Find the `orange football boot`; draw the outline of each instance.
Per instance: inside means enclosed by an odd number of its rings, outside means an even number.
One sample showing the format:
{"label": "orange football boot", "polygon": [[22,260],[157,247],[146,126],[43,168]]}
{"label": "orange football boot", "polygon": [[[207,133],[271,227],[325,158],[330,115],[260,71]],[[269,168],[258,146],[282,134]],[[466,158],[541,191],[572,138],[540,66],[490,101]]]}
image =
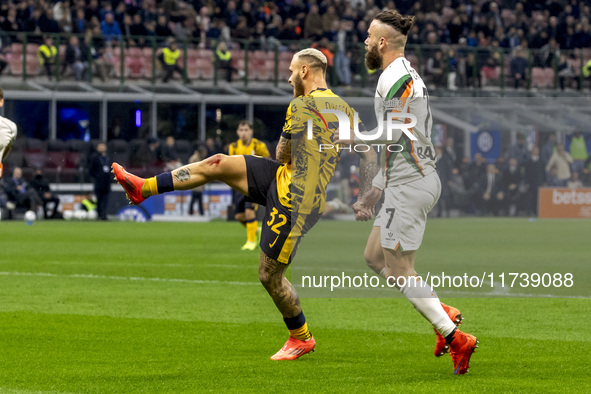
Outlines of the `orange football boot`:
{"label": "orange football boot", "polygon": [[2,178],[3,170],[3,165],[0,161],[0,178]]}
{"label": "orange football boot", "polygon": [[[435,329],[436,337],[436,345],[434,351],[434,355],[439,358],[449,351],[449,346],[446,342],[445,338]],[[441,303],[441,305],[450,318],[456,326],[460,325],[463,318],[460,311],[456,308]]]}
{"label": "orange football boot", "polygon": [[459,331],[457,328],[450,344],[450,355],[454,365],[454,374],[459,375],[467,373],[469,370],[469,362],[472,355],[478,347],[478,342],[475,336]]}
{"label": "orange football boot", "polygon": [[276,354],[271,357],[271,360],[295,360],[303,355],[308,353],[314,351],[316,343],[313,337],[308,340],[304,341],[294,338],[290,336],[285,344]]}
{"label": "orange football boot", "polygon": [[129,173],[119,164],[114,162],[112,165],[112,169],[116,179],[121,185],[124,189],[126,193],[128,198],[133,204],[137,205],[143,202],[146,198],[142,196],[141,191],[142,187],[145,183],[145,179],[139,177]]}

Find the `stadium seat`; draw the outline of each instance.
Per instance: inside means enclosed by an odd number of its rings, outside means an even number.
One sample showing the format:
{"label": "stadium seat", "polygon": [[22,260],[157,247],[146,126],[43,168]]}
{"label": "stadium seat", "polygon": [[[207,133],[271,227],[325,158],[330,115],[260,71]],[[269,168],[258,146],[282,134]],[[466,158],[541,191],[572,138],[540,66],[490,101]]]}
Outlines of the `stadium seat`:
{"label": "stadium seat", "polygon": [[24,44],[15,42],[16,43],[12,43],[9,48],[9,52],[13,54],[22,54],[23,52],[23,45]]}
{"label": "stadium seat", "polygon": [[30,43],[28,43],[26,48],[27,56],[32,56],[30,55],[37,57],[39,46],[38,44]]}
{"label": "stadium seat", "polygon": [[23,71],[23,58],[22,54],[19,54],[7,53],[6,56],[9,68],[11,75],[18,76],[22,75]]}
{"label": "stadium seat", "polygon": [[200,58],[197,64],[201,74],[201,78],[204,79],[209,80],[213,79],[214,75],[214,67],[212,62],[207,60],[201,59]]}
{"label": "stadium seat", "polygon": [[47,157],[46,166],[49,168],[63,168],[67,166],[67,152],[65,151],[50,151],[47,153]]}
{"label": "stadium seat", "polygon": [[128,77],[131,78],[137,79],[142,78],[144,74],[142,58],[139,58],[134,57],[130,58],[125,58],[126,67],[128,71]]}
{"label": "stadium seat", "polygon": [[26,166],[33,168],[44,168],[46,165],[48,157],[47,152],[43,151],[25,151],[24,155]]}
{"label": "stadium seat", "polygon": [[192,80],[199,79],[201,76],[202,62],[206,62],[198,59],[194,62],[191,62],[187,64],[187,77]]}
{"label": "stadium seat", "polygon": [[130,47],[132,48],[128,48],[125,52],[125,56],[128,57],[141,57],[143,56],[142,49],[137,47]]}
{"label": "stadium seat", "polygon": [[214,58],[214,53],[212,50],[204,49],[198,49],[197,52],[197,57],[204,60],[209,60],[207,61],[213,62]]}
{"label": "stadium seat", "polygon": [[111,159],[123,165],[127,165],[130,161],[130,147],[129,143],[125,140],[121,139],[114,139],[107,142],[108,152]]}

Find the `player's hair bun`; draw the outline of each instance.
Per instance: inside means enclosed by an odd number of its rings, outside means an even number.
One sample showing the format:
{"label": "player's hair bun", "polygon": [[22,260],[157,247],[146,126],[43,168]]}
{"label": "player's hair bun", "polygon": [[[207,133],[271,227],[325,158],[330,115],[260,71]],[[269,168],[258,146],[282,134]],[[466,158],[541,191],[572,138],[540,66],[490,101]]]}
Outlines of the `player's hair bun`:
{"label": "player's hair bun", "polygon": [[394,10],[385,10],[376,15],[375,19],[383,23],[391,26],[400,33],[406,36],[414,24],[415,16],[405,16],[401,15],[398,11]]}

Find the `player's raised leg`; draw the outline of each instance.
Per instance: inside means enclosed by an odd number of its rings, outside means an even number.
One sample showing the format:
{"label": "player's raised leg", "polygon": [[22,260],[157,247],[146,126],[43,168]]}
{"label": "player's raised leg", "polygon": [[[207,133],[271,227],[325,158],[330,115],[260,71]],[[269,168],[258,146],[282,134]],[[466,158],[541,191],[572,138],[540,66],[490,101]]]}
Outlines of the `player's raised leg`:
{"label": "player's raised leg", "polygon": [[314,339],[308,328],[308,326],[300,304],[300,300],[296,290],[285,276],[285,272],[289,264],[282,263],[268,256],[265,252],[261,251],[261,255],[259,269],[259,279],[273,300],[278,309],[283,316],[283,319],[290,333],[290,337],[285,344],[276,354],[271,357],[272,360],[293,360],[301,356],[314,350],[316,344]]}
{"label": "player's raised leg", "polygon": [[123,187],[128,197],[133,204],[139,204],[151,196],[177,190],[189,190],[215,180],[224,182],[236,190],[244,194],[248,194],[248,186],[246,164],[243,156],[228,156],[221,154],[217,154],[202,161],[186,165],[169,172],[162,173],[154,177],[146,179],[139,177],[125,171],[123,167],[117,163],[113,163],[112,167],[116,179]]}

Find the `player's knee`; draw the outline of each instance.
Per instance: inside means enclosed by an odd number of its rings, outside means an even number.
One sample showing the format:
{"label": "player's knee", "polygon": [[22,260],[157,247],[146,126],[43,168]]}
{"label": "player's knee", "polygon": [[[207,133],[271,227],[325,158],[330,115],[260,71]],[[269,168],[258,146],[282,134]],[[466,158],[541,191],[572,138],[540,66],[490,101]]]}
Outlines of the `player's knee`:
{"label": "player's knee", "polygon": [[199,163],[201,171],[205,176],[214,177],[218,175],[223,172],[223,165],[228,156],[224,154],[216,154],[200,162]]}

